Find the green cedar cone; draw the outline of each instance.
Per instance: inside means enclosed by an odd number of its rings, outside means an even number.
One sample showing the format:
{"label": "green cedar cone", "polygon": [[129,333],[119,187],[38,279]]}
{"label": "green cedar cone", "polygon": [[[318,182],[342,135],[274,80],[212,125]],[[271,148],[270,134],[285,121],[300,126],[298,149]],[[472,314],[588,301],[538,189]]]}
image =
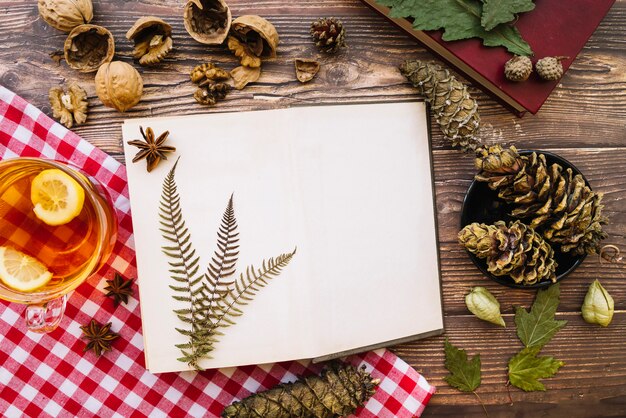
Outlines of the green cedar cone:
{"label": "green cedar cone", "polygon": [[430,105],[436,120],[445,136],[451,140],[454,147],[458,146],[464,151],[475,150],[480,142],[477,135],[480,127],[480,119],[477,102],[470,96],[466,86],[451,75],[449,71],[433,63],[424,62],[417,60],[407,60],[400,67],[401,72],[419,91]]}
{"label": "green cedar cone", "polygon": [[518,221],[512,222],[508,225],[503,221],[499,221],[492,225],[473,223],[464,227],[458,234],[459,241],[466,249],[487,261],[488,271],[497,276],[509,275],[517,284],[531,285],[541,281],[549,280],[556,281],[555,270],[557,265],[554,259],[554,253],[552,247],[537,233],[532,229]]}
{"label": "green cedar cone", "polygon": [[225,408],[221,416],[225,418],[281,418],[298,417],[327,418],[351,415],[357,408],[363,405],[374,393],[379,380],[373,379],[370,374],[361,369],[357,369],[350,365],[335,364],[321,372],[320,376],[315,375],[304,378],[292,383],[282,384],[272,389],[252,395]]}
{"label": "green cedar cone", "polygon": [[500,198],[514,205],[512,216],[530,221],[529,226],[539,232],[549,242],[560,247],[563,252],[571,252],[576,255],[599,253],[600,241],[608,236],[602,229],[602,225],[609,221],[602,214],[602,194],[593,192],[580,174],[574,176],[571,169],[564,170],[559,164],[547,165],[544,154],[519,155],[515,146],[504,150],[499,144],[491,147],[477,150],[476,166],[479,171],[475,178],[479,181],[487,182],[490,188],[497,191]]}

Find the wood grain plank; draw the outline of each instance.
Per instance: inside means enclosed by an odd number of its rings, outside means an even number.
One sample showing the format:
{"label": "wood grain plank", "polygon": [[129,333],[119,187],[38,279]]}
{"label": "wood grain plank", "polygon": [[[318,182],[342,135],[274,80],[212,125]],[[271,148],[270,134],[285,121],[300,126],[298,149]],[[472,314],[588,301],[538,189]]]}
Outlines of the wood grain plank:
{"label": "wood grain plank", "polygon": [[[123,36],[138,17],[156,14],[173,25],[175,51],[156,68],[139,68],[145,82],[145,94],[140,104],[124,115],[103,106],[94,93],[93,74],[81,74],[53,62],[47,54],[61,48],[66,35],[47,26],[38,15],[34,0],[0,0],[0,82],[51,115],[47,94],[49,88],[69,80],[77,80],[88,90],[90,109],[88,123],[74,131],[121,161],[121,122],[127,118],[280,108],[295,105],[401,101],[416,98],[416,92],[395,69],[404,59],[433,59],[432,55],[357,0],[317,0],[305,2],[228,0],[234,16],[256,12],[274,23],[281,36],[278,58],[265,63],[260,81],[230,96],[213,108],[198,106],[191,97],[194,87],[187,79],[193,65],[210,60],[228,69],[236,66],[235,58],[223,47],[201,45],[189,37],[182,24],[182,1],[160,0],[95,0],[95,23],[110,28],[116,40],[116,58],[131,63],[131,45]],[[530,306],[535,292],[508,289],[486,280],[456,243],[462,199],[474,175],[473,159],[452,149],[436,126],[433,130],[433,152],[442,275],[446,336],[471,354],[481,353],[483,364],[483,383],[478,392],[487,405],[491,417],[587,416],[623,416],[626,410],[626,271],[623,264],[601,264],[597,257],[590,257],[562,283],[558,317],[570,322],[542,352],[567,362],[555,378],[545,380],[549,392],[527,393],[505,386],[507,360],[521,348],[513,326],[514,306]],[[605,228],[610,236],[606,241],[626,250],[626,46],[626,0],[618,0],[539,113],[518,119],[472,85],[469,89],[478,101],[483,122],[482,139],[487,143],[515,144],[519,149],[539,149],[555,152],[574,163],[585,175],[594,189],[605,194],[605,212],[612,222]],[[443,336],[395,347],[395,351],[439,388],[423,416],[484,417],[476,397],[453,390],[443,380]],[[583,323],[579,309],[590,281],[599,277],[615,299],[616,313],[612,325],[605,329]],[[309,39],[308,26],[314,18],[333,15],[342,18],[347,28],[349,47],[337,55],[320,54]],[[464,304],[464,295],[476,285],[486,286],[499,298],[508,327],[504,329],[483,322],[470,315]],[[322,62],[322,70],[315,80],[303,86],[294,79],[293,58],[314,56]]]}

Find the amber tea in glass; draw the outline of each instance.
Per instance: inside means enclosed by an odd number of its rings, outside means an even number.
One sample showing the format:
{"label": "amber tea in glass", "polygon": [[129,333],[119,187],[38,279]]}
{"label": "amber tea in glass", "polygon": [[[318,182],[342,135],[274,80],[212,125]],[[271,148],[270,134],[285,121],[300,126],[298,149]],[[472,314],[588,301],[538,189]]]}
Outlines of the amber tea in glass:
{"label": "amber tea in glass", "polygon": [[[55,161],[33,158],[18,158],[0,162],[0,246],[12,248],[37,260],[52,273],[52,278],[44,285],[31,291],[20,291],[10,287],[0,280],[0,298],[10,301],[28,305],[26,311],[26,322],[29,329],[38,332],[47,332],[55,329],[62,317],[67,294],[73,290],[101,267],[108,258],[116,238],[117,224],[106,190],[96,181],[87,177],[77,169]],[[31,198],[31,188],[33,180],[40,172],[50,169],[61,170],[75,180],[84,191],[84,202],[78,214],[68,222],[60,225],[49,225],[36,216]]]}

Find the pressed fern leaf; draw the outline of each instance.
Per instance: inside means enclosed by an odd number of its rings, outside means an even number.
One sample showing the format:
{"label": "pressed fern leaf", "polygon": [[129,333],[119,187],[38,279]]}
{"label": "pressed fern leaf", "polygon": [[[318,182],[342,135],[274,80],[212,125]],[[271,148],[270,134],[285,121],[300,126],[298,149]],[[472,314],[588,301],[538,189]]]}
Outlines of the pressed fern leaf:
{"label": "pressed fern leaf", "polygon": [[217,315],[211,315],[217,327],[226,327],[234,324],[237,317],[243,314],[242,307],[248,304],[260,290],[268,284],[271,279],[279,275],[284,268],[289,264],[296,252],[296,249],[290,253],[282,254],[275,258],[271,258],[268,260],[263,260],[261,268],[256,269],[252,266],[247,267],[245,275],[241,272],[240,276],[231,287],[227,296],[220,301],[219,312]]}
{"label": "pressed fern leaf", "polygon": [[189,337],[189,343],[176,345],[184,355],[179,360],[184,361],[193,367],[198,368],[198,360],[208,354],[213,348],[214,340],[210,332],[207,332],[208,313],[204,306],[203,297],[202,274],[198,275],[199,265],[199,258],[191,242],[191,236],[183,218],[180,200],[175,179],[175,172],[178,162],[177,160],[164,180],[159,210],[161,235],[169,243],[162,247],[162,252],[173,260],[168,262],[170,276],[175,283],[168,286],[176,293],[172,296],[177,301],[187,303],[187,308],[174,310],[174,312],[183,323],[191,324],[190,329],[176,329],[182,334]]}
{"label": "pressed fern leaf", "polygon": [[236,282],[226,280],[235,274],[236,265],[239,253],[237,222],[235,217],[233,201],[233,195],[231,195],[221,221],[217,235],[217,249],[212,257],[207,269],[206,277],[208,284],[208,294],[210,298],[208,306],[209,313],[212,309],[219,310],[222,305],[221,301],[230,293],[230,287]]}
{"label": "pressed fern leaf", "polygon": [[183,355],[177,359],[201,371],[199,361],[204,358],[210,358],[210,354],[222,333],[221,329],[235,324],[235,319],[243,314],[242,307],[248,304],[260,290],[268,284],[271,279],[279,275],[295,254],[296,250],[262,262],[261,269],[250,266],[235,280],[229,280],[235,274],[239,251],[239,235],[234,211],[233,196],[231,195],[220,224],[217,235],[217,247],[208,265],[206,273],[199,274],[199,257],[193,247],[191,236],[183,218],[182,209],[175,179],[176,162],[164,180],[159,210],[161,232],[168,245],[162,247],[163,253],[172,260],[168,262],[170,275],[174,283],[168,286],[175,292],[173,298],[187,306],[173,311],[182,323],[187,324],[189,328],[176,328],[180,333],[188,338],[188,342],[176,345]]}

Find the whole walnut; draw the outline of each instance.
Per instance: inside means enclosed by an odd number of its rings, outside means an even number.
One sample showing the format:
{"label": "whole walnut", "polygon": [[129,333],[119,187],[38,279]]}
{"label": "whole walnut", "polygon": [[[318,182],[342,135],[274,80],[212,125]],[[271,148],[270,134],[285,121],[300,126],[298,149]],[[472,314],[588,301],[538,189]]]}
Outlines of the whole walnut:
{"label": "whole walnut", "polygon": [[143,90],[143,84],[142,77],[136,69],[127,63],[119,61],[112,61],[101,66],[96,74],[95,80],[96,94],[105,106],[114,108],[121,112],[128,110],[139,102],[141,98]]}
{"label": "whole walnut", "polygon": [[88,23],[93,19],[93,6],[91,0],[38,0],[38,9],[41,16],[46,23],[55,28],[64,32],[69,32],[76,26]]}

